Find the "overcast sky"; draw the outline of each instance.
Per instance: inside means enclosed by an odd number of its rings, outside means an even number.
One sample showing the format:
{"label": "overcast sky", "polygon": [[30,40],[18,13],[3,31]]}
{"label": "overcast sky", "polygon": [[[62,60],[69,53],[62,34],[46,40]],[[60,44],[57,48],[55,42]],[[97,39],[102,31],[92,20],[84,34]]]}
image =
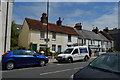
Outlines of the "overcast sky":
{"label": "overcast sky", "polygon": [[[94,27],[98,27],[101,30],[107,26],[110,29],[117,27],[118,27],[118,2],[116,2],[114,1],[116,0],[111,0],[111,2],[89,2],[91,0],[84,0],[87,2],[73,2],[72,1],[70,2],[50,2],[49,11],[49,22],[52,23],[56,23],[56,22],[58,19],[58,17],[61,17],[63,22],[61,23],[64,25],[70,26],[74,27],[75,24],[79,22],[82,22],[83,24],[83,28],[89,30],[90,30]],[[41,14],[45,12],[46,12],[46,2],[14,2],[13,11],[13,20],[18,24],[23,24],[23,22],[25,18],[26,17],[34,19],[40,20]]]}

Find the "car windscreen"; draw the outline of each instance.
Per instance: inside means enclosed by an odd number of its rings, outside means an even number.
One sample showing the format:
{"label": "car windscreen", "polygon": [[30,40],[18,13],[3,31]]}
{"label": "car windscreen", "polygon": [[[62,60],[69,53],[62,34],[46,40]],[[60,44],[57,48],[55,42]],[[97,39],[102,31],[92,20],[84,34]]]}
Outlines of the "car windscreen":
{"label": "car windscreen", "polygon": [[102,55],[100,56],[88,65],[90,65],[90,66],[103,69],[113,72],[117,72],[120,73],[120,65],[119,60],[120,62],[120,56],[116,55]]}
{"label": "car windscreen", "polygon": [[63,52],[66,54],[70,54],[73,50],[73,48],[68,48],[70,49],[67,49]]}

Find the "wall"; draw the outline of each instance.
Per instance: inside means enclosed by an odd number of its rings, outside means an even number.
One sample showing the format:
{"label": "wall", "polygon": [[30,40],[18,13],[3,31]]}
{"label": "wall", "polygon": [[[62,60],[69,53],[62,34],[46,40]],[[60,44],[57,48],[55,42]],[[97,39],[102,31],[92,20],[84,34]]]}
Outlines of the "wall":
{"label": "wall", "polygon": [[[50,47],[51,52],[52,50],[52,45],[55,44],[56,46],[56,51],[58,51],[58,45],[61,45],[62,48],[61,49],[62,53],[67,47],[68,49],[67,44],[69,44],[68,41],[68,34],[58,33],[56,33],[56,40],[53,40],[52,37],[52,32],[47,33],[49,34],[48,37],[49,38],[48,47]],[[34,43],[32,44],[37,44],[37,50],[39,50],[40,46],[40,44],[46,45],[46,41],[45,43],[44,39],[40,39],[40,31],[38,30],[31,30],[30,33],[30,42]],[[73,35],[72,34],[71,41],[73,41],[69,43],[72,43],[70,44],[77,43],[77,37]],[[46,33],[45,36],[46,38]]]}
{"label": "wall", "polygon": [[[5,44],[4,45],[5,41],[5,35],[6,31],[5,33],[6,23],[6,18],[7,6],[7,2],[5,0],[1,0],[1,4],[0,17],[0,54],[4,54]],[[12,15],[13,1],[14,0],[9,0],[8,13],[7,19],[8,17],[7,24],[7,30],[6,43],[6,51],[5,52],[9,50],[10,50],[10,43],[11,29]]]}
{"label": "wall", "polygon": [[28,25],[26,21],[25,20],[23,26],[19,35],[18,44],[20,46],[26,47],[28,49],[29,48],[29,44],[30,34]]}

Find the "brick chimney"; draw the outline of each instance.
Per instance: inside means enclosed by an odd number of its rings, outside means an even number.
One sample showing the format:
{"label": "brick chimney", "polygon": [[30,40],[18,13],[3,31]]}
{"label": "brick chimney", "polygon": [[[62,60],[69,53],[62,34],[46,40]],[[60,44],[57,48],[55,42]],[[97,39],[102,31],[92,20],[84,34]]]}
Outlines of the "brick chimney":
{"label": "brick chimney", "polygon": [[97,26],[94,30],[94,27],[92,31],[97,34],[99,33],[99,30]]}
{"label": "brick chimney", "polygon": [[42,24],[43,23],[47,23],[47,20],[48,18],[46,13],[43,13],[41,19]]}
{"label": "brick chimney", "polygon": [[109,30],[107,26],[105,29],[102,30],[105,31],[107,34]]}
{"label": "brick chimney", "polygon": [[74,28],[76,28],[78,30],[82,30],[82,23],[76,23]]}
{"label": "brick chimney", "polygon": [[62,23],[60,16],[58,21],[56,21],[56,23],[59,27],[60,25],[61,27]]}

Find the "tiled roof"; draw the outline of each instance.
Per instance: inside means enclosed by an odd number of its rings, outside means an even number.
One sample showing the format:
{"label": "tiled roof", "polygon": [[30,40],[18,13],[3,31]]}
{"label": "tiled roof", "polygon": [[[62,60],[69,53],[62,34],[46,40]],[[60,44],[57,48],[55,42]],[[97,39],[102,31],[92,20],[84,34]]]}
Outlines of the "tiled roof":
{"label": "tiled roof", "polygon": [[100,33],[97,34],[91,31],[86,30],[82,29],[83,30],[77,30],[76,28],[77,33],[78,31],[79,37],[80,38],[85,39],[96,40],[109,41],[109,40]]}
{"label": "tiled roof", "polygon": [[[63,26],[57,26],[57,24],[49,23],[48,24],[48,30],[51,31],[62,33],[74,35],[78,35],[76,31],[75,31],[73,27],[67,26],[61,25]],[[41,21],[28,18],[25,18],[25,19],[27,22],[29,26],[29,28],[34,30],[35,29],[40,30],[44,30],[45,32],[46,28],[46,25],[43,25],[43,23]]]}
{"label": "tiled roof", "polygon": [[114,40],[114,39],[110,34],[105,32],[106,31],[100,31],[100,33],[106,37],[106,38],[110,40]]}

